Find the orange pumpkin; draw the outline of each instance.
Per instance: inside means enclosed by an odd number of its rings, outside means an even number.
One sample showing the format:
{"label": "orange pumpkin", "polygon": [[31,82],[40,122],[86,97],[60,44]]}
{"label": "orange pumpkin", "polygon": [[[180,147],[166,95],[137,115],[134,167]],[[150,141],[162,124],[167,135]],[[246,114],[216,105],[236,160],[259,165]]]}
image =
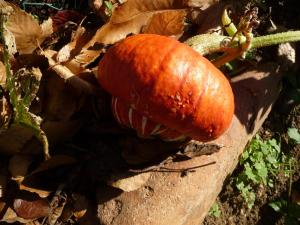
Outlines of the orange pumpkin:
{"label": "orange pumpkin", "polygon": [[[144,136],[156,134],[153,129],[142,134],[140,127],[145,129],[147,127],[143,123],[143,117],[150,121],[149,127],[159,125],[167,129],[167,133],[172,133],[170,134],[161,135],[163,139],[177,139],[183,136],[192,138],[201,141],[207,141],[212,140],[218,137],[226,131],[230,124],[234,113],[234,99],[231,87],[225,76],[212,64],[189,46],[167,37],[153,34],[141,34],[129,37],[111,47],[100,62],[98,69],[98,80],[101,86],[113,96],[121,103],[118,107],[112,107],[117,120],[124,125],[135,128],[138,132]],[[129,110],[132,110],[137,116],[133,118],[131,113],[131,119]],[[138,116],[140,121],[138,125],[133,125],[137,120]],[[124,119],[127,115],[128,119]]]}

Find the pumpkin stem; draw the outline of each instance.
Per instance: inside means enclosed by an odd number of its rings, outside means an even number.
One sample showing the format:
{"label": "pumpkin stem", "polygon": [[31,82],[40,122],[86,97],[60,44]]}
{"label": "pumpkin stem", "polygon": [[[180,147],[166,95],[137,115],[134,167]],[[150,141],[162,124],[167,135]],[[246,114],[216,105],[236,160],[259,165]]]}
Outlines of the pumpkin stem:
{"label": "pumpkin stem", "polygon": [[257,17],[258,11],[257,7],[251,8],[247,8],[240,20],[239,24],[236,26],[231,20],[229,14],[230,10],[230,6],[226,6],[221,17],[222,23],[226,31],[229,36],[224,36],[216,34],[208,34],[198,35],[188,39],[185,43],[197,51],[202,55],[205,55],[217,52],[225,52],[222,56],[213,61],[213,64],[217,67],[219,67],[241,56],[244,57],[248,50],[282,43],[300,41],[300,31],[292,31],[280,33],[257,37],[253,37],[252,30],[255,27],[259,24],[258,15]]}
{"label": "pumpkin stem", "polygon": [[[206,55],[211,54],[217,52],[225,52],[225,55],[215,61],[214,64],[219,67],[232,60],[240,56],[245,52],[241,46],[249,40],[246,39],[242,41],[240,40],[235,40],[231,41],[228,45],[224,47],[224,42],[229,39],[231,40],[231,37],[227,36],[224,36],[216,34],[203,34],[201,35],[197,35],[184,42],[202,55]],[[273,34],[257,37],[253,37],[249,47],[246,51],[253,49],[289,42],[295,42],[300,41],[300,30],[298,31],[291,31]]]}

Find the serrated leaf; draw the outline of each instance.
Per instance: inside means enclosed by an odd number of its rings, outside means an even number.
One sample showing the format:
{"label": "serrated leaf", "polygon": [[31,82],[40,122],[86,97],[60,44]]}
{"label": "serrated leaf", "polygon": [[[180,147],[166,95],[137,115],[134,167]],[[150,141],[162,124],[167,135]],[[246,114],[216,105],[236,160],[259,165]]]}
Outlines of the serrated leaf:
{"label": "serrated leaf", "polygon": [[245,165],[245,173],[249,179],[256,183],[260,182],[259,181],[258,177],[257,176],[252,169],[248,163],[246,164]]}
{"label": "serrated leaf", "polygon": [[[34,88],[27,88],[23,96],[18,93],[17,82],[16,77],[12,76],[10,67],[8,51],[6,47],[6,41],[5,36],[3,36],[4,27],[7,20],[7,14],[1,14],[0,23],[0,37],[3,44],[4,42],[3,55],[3,59],[6,71],[6,87],[14,113],[13,122],[22,126],[30,128],[38,139],[43,143],[45,157],[47,158],[49,157],[48,148],[48,141],[45,134],[40,127],[41,122],[41,118],[29,112],[29,108],[28,107],[30,103],[31,95],[31,91],[35,92]],[[7,9],[3,9],[4,11]]]}
{"label": "serrated leaf", "polygon": [[265,164],[266,163],[260,162],[256,162],[254,165],[255,169],[257,170],[257,174],[261,179],[264,184],[267,184],[268,170]]}
{"label": "serrated leaf", "polygon": [[288,134],[289,138],[290,138],[298,144],[300,144],[300,134],[297,128],[289,128],[288,130]]}
{"label": "serrated leaf", "polygon": [[278,212],[282,212],[286,210],[287,202],[288,201],[282,200],[278,200],[280,201],[276,201],[269,203],[269,205],[274,211]]}

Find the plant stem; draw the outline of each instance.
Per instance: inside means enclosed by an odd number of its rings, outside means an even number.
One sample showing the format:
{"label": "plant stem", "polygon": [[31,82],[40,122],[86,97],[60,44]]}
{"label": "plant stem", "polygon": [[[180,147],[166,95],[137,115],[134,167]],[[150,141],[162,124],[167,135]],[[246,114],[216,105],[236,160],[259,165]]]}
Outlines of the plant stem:
{"label": "plant stem", "polygon": [[259,48],[274,45],[281,44],[279,43],[293,42],[300,41],[300,31],[289,31],[287,32],[278,33],[264,36],[262,36],[253,38],[251,48]]}
{"label": "plant stem", "polygon": [[[203,34],[201,35],[197,35],[184,42],[202,55],[205,55],[217,52],[229,52],[233,52],[237,54],[232,57],[228,57],[227,53],[226,57],[231,59],[229,60],[222,60],[223,64],[237,57],[244,53],[241,47],[248,40],[241,41],[236,39],[232,40],[232,37],[215,34]],[[252,38],[250,48],[247,50],[254,49],[274,45],[281,44],[279,43],[293,42],[300,41],[300,31],[287,31],[289,32],[278,33],[264,36],[256,37]],[[241,49],[238,55],[236,51],[232,51]],[[229,44],[226,45],[226,41],[228,43],[229,40]]]}

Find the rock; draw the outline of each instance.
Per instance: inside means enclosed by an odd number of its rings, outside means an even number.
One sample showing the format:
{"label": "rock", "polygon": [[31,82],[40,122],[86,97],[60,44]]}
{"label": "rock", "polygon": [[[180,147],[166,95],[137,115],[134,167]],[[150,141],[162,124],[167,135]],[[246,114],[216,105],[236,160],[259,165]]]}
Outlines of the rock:
{"label": "rock", "polygon": [[[269,64],[260,67],[253,71],[247,72],[232,80],[232,86],[234,90],[236,106],[235,113],[230,129],[221,137],[217,140],[213,142],[223,147],[217,152],[210,155],[204,155],[183,161],[170,163],[165,166],[171,172],[151,172],[150,178],[143,186],[136,190],[129,192],[122,192],[114,190],[110,193],[109,191],[99,188],[98,193],[98,209],[97,211],[100,224],[109,225],[166,225],[170,224],[175,225],[193,225],[200,224],[208,212],[222,188],[224,181],[232,172],[238,163],[238,159],[247,143],[258,130],[269,113],[274,102],[279,94],[280,86],[280,76],[275,64]],[[179,169],[191,168],[195,167],[194,172],[187,173],[183,174],[175,171]]]}

